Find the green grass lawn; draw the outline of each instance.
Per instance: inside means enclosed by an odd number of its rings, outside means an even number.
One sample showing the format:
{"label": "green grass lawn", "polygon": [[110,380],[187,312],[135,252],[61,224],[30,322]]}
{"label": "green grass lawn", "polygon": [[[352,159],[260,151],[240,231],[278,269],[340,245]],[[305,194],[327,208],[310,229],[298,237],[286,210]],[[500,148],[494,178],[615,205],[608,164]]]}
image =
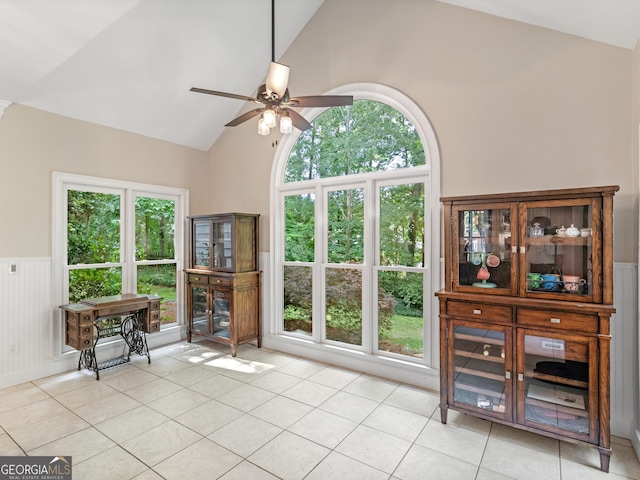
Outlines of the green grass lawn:
{"label": "green grass lawn", "polygon": [[171,287],[158,285],[151,285],[151,294],[159,295],[159,296],[163,297],[163,301],[176,301],[176,291],[175,287]]}
{"label": "green grass lawn", "polygon": [[423,352],[423,318],[410,316],[398,315],[392,316],[392,327],[389,334],[380,338],[392,344],[401,346],[413,352]]}

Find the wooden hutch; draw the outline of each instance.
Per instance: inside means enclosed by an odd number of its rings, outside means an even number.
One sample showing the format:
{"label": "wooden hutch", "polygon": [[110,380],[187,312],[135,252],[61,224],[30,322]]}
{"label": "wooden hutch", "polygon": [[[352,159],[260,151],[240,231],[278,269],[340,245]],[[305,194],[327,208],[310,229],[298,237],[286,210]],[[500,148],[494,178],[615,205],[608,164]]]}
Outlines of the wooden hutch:
{"label": "wooden hutch", "polygon": [[189,217],[189,268],[185,270],[186,276],[188,341],[191,342],[193,335],[200,335],[231,346],[232,356],[236,355],[238,345],[255,340],[261,348],[262,332],[261,309],[261,272],[257,269],[258,262],[259,214],[229,213],[227,214],[203,215]]}
{"label": "wooden hutch", "polygon": [[601,187],[442,198],[445,230],[445,288],[437,294],[440,306],[440,329],[441,421],[446,424],[448,408],[562,440],[595,445],[600,450],[601,470],[608,472],[611,453],[610,431],[610,317],[615,311],[613,304],[613,197],[619,186]]}

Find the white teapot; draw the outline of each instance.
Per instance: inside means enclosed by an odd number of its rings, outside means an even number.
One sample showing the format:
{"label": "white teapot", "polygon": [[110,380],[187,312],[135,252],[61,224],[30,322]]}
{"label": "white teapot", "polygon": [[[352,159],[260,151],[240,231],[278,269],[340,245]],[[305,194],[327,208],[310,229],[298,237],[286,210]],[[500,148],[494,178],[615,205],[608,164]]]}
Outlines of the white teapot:
{"label": "white teapot", "polygon": [[571,237],[579,237],[580,235],[580,230],[572,224],[571,225],[571,226],[566,229],[566,236]]}

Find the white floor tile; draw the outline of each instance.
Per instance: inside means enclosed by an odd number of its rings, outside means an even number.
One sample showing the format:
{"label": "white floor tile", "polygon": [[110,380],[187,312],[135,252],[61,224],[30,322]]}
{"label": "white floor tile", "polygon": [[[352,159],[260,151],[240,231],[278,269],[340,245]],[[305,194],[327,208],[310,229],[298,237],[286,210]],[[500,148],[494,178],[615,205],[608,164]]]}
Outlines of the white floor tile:
{"label": "white floor tile", "polygon": [[281,428],[251,415],[247,414],[227,424],[223,427],[210,434],[208,438],[231,451],[245,458],[252,454],[283,431]]}
{"label": "white floor tile", "polygon": [[373,468],[336,452],[331,452],[304,480],[386,480],[390,477],[388,474]]}
{"label": "white floor tile", "polygon": [[190,480],[207,480],[219,477],[240,463],[243,459],[237,455],[207,439],[204,438],[163,461],[154,467],[154,470],[160,474],[165,480],[185,480],[185,472],[189,472],[186,476]]}
{"label": "white floor tile", "polygon": [[335,451],[381,471],[392,474],[411,446],[411,442],[407,441],[383,432],[362,425],[358,427],[349,435],[336,447]]}
{"label": "white floor tile", "polygon": [[283,432],[249,457],[249,461],[285,480],[301,480],[310,472],[329,454],[330,450],[303,438],[288,432]]}
{"label": "white floor tile", "polygon": [[252,480],[415,480],[432,479],[521,480],[640,480],[640,465],[629,439],[612,437],[611,473],[601,473],[599,453],[594,446],[560,441],[449,410],[446,424],[441,424],[438,393],[250,345],[240,345],[237,357],[231,357],[229,347],[202,338],[192,343],[180,342],[153,350],[150,366],[145,357],[135,356],[130,363],[102,371],[100,382],[90,370],[71,371],[0,390],[0,455],[67,455],[73,458],[73,478],[159,480],[163,479]]}

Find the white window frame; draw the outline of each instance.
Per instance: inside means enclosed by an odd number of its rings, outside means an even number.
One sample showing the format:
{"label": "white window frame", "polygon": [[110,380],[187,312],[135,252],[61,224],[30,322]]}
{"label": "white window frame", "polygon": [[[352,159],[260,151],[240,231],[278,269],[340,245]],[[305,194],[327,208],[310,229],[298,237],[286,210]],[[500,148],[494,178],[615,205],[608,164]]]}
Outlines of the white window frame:
{"label": "white window frame", "polygon": [[[76,190],[115,194],[120,194],[121,210],[126,213],[120,224],[120,235],[121,241],[119,262],[105,263],[97,266],[118,266],[122,268],[122,288],[124,292],[136,290],[137,265],[176,263],[176,306],[177,322],[171,326],[181,327],[184,323],[184,286],[183,275],[185,252],[185,224],[188,214],[189,192],[185,189],[58,172],[53,172],[52,177],[52,299],[54,307],[68,303],[68,270],[74,267],[67,265],[67,191]],[[175,200],[175,259],[168,261],[136,261],[135,256],[135,200],[137,196]],[[52,346],[54,354],[60,354],[73,349],[65,347],[63,318],[60,314],[53,317],[58,319],[52,330]],[[92,265],[82,265],[86,268]]]}
{"label": "white window frame", "polygon": [[[284,182],[284,174],[289,156],[300,134],[298,131],[283,138],[277,149],[271,175],[270,213],[271,217],[270,239],[272,255],[269,260],[271,300],[265,322],[264,344],[269,347],[296,354],[433,388],[438,388],[439,348],[439,332],[438,305],[433,293],[442,287],[442,264],[440,256],[440,229],[441,207],[439,199],[441,195],[440,154],[435,133],[426,116],[412,100],[397,90],[383,85],[368,83],[357,83],[336,88],[326,93],[340,95],[353,95],[355,99],[367,99],[387,104],[400,112],[414,125],[424,147],[426,160],[424,166],[300,182]],[[324,215],[326,188],[367,184],[372,190],[385,183],[410,183],[423,181],[425,185],[425,230],[431,233],[426,242],[431,248],[425,252],[424,295],[425,335],[423,363],[419,364],[403,361],[400,357],[377,351],[368,336],[366,340],[363,326],[363,348],[358,350],[321,342],[324,332],[314,332],[311,337],[282,332],[282,267],[284,263],[284,241],[282,227],[284,220],[284,196],[304,191],[314,191],[317,208],[323,209],[323,215],[316,215],[316,259],[327,260],[324,250]],[[373,230],[376,224],[370,215],[379,215],[376,191],[370,190],[376,200],[375,209],[365,209],[365,229]],[[307,109],[300,113],[310,120],[325,110]],[[323,280],[324,269],[312,272],[314,284]],[[366,255],[367,249],[378,251],[378,239],[374,238],[374,245],[365,245],[365,258],[374,258]],[[367,280],[377,282],[377,271],[380,267],[376,265],[372,270],[376,276]],[[323,305],[314,298],[314,305]],[[322,312],[314,311],[314,318]]]}

